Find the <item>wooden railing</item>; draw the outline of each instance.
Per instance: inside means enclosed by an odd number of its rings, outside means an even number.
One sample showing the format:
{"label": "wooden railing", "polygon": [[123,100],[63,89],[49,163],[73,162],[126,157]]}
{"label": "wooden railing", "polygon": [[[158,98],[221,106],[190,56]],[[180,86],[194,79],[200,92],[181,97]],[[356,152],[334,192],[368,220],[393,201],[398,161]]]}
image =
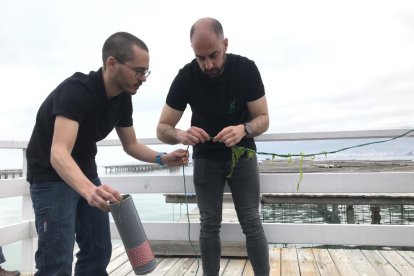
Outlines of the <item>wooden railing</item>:
{"label": "wooden railing", "polygon": [[[286,223],[263,223],[269,243],[346,245],[414,246],[414,225],[313,224],[303,223],[296,224]],[[414,192],[414,172],[373,172],[355,173],[307,173],[300,183],[300,194],[322,194],[349,193],[372,194],[377,193],[386,194]],[[22,178],[0,180],[0,198],[22,196],[22,218],[13,224],[0,226],[0,245],[5,245],[16,242],[22,241],[22,272],[32,272],[34,268],[34,253],[36,249],[36,234],[33,213],[28,184],[25,180],[26,169],[25,154],[27,142],[0,141],[0,148],[21,149],[24,161]],[[139,175],[135,176],[105,176],[101,177],[102,182],[111,185],[122,193],[134,194],[147,193],[183,193],[183,176],[176,175],[172,176]],[[370,138],[389,138],[397,136],[407,131],[406,129],[393,130],[305,133],[268,134],[257,137],[255,141],[279,141]],[[156,241],[188,241],[188,225],[184,223],[162,222],[143,222],[148,239]],[[272,173],[270,174],[261,174],[261,193],[297,193],[296,189],[299,173]],[[236,242],[245,241],[238,223],[223,223],[221,234],[221,241]],[[199,223],[191,223],[190,236],[192,240],[198,240]],[[98,146],[119,146],[120,142],[116,140],[107,140],[98,144]],[[186,175],[187,192],[193,193],[192,175]],[[156,145],[161,143],[156,139],[139,139],[147,145]],[[119,235],[113,222],[111,228],[112,238],[119,239]]]}

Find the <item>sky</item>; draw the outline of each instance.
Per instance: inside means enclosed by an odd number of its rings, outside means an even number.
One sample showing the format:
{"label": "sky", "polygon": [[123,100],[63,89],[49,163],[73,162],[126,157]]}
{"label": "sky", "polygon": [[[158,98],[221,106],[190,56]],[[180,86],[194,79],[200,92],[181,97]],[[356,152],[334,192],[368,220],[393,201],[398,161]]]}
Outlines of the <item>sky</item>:
{"label": "sky", "polygon": [[[366,1],[362,0],[336,1],[302,1],[186,0],[134,0],[94,0],[28,1],[20,0],[8,1],[2,0],[0,12],[0,93],[1,97],[0,118],[0,140],[28,140],[34,125],[36,113],[41,103],[58,84],[75,72],[96,71],[102,65],[101,56],[102,45],[106,38],[117,31],[127,31],[142,39],[149,46],[151,75],[133,98],[134,124],[138,138],[151,138],[156,136],[156,126],[171,83],[179,69],[194,58],[189,39],[189,31],[192,24],[201,17],[213,17],[222,22],[225,35],[229,41],[228,52],[245,56],[255,61],[259,69],[265,86],[270,116],[269,133],[414,128],[414,1]],[[190,127],[190,113],[188,108],[178,126],[185,129]],[[117,138],[114,132],[107,137],[111,139]]]}

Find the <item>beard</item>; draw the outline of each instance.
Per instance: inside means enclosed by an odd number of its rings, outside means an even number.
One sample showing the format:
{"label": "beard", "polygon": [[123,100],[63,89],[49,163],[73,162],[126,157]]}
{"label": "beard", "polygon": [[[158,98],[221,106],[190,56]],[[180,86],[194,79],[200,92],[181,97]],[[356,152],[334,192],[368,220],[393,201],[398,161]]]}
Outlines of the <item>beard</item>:
{"label": "beard", "polygon": [[121,73],[120,75],[116,76],[114,80],[119,90],[128,94],[134,95],[138,92],[137,91],[142,84],[142,81],[135,80],[133,83],[122,75]]}
{"label": "beard", "polygon": [[213,68],[210,70],[204,70],[203,73],[206,76],[210,78],[216,78],[220,76],[223,72],[225,67],[226,61],[226,53],[223,53],[223,61],[222,65],[218,68]]}

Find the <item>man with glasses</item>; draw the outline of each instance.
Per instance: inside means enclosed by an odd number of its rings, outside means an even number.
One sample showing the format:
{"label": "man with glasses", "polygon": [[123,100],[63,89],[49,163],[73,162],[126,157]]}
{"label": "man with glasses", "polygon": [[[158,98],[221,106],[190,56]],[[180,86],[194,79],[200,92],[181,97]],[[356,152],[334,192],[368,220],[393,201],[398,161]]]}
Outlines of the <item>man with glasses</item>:
{"label": "man with glasses", "polygon": [[[257,158],[244,154],[232,168],[232,147],[237,146],[256,151],[254,137],[268,130],[269,119],[264,87],[258,70],[254,62],[244,57],[226,53],[229,41],[224,36],[220,22],[212,18],[201,18],[192,27],[190,33],[191,44],[196,58],[181,69],[171,85],[157,128],[157,136],[161,141],[171,144],[180,143],[193,146],[194,183],[200,215],[201,226],[199,240],[204,275],[219,275],[221,247],[219,235],[222,216],[223,189],[226,181],[229,185],[239,221],[246,236],[247,252],[256,275],[269,275],[269,257],[267,240],[261,224],[259,209],[260,190]],[[191,128],[185,130],[175,128],[188,103],[192,108]]]}
{"label": "man with glasses", "polygon": [[111,255],[111,242],[108,211],[108,202],[118,202],[122,199],[120,193],[111,187],[100,182],[95,161],[97,150],[96,143],[104,138],[115,128],[125,152],[138,160],[174,166],[182,165],[188,162],[186,150],[177,150],[167,154],[157,152],[138,142],[133,126],[131,97],[147,79],[149,75],[149,51],[144,42],[129,33],[121,32],[112,35],[105,41],[102,51],[103,68],[88,74],[76,73],[62,82],[45,100],[38,111],[34,128],[27,150],[28,173],[27,174],[35,216],[36,229],[38,234],[38,248],[35,257],[37,271],[35,275],[71,275],[75,237],[79,248],[75,270],[75,275],[107,275],[106,269]]}
{"label": "man with glasses", "polygon": [[136,79],[140,79],[144,76],[146,80],[148,78],[151,72],[150,70],[142,67],[137,67],[135,68],[125,63],[118,60],[116,61],[128,67],[135,72],[135,77]]}

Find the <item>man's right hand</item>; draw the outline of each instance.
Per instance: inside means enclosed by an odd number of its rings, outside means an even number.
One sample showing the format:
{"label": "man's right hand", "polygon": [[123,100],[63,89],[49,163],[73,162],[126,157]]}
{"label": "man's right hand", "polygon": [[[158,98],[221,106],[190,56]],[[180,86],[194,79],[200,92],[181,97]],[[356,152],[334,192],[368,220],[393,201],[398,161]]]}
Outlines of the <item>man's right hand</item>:
{"label": "man's right hand", "polygon": [[187,131],[177,130],[177,137],[181,144],[194,146],[195,145],[199,143],[205,143],[205,142],[210,140],[210,136],[202,129],[194,126],[190,127]]}
{"label": "man's right hand", "polygon": [[85,198],[90,206],[96,207],[104,211],[105,211],[109,212],[110,210],[108,204],[108,202],[115,203],[119,203],[122,199],[122,197],[120,193],[116,190],[109,186],[110,185],[103,184],[103,185],[96,187],[89,192],[85,197]]}

